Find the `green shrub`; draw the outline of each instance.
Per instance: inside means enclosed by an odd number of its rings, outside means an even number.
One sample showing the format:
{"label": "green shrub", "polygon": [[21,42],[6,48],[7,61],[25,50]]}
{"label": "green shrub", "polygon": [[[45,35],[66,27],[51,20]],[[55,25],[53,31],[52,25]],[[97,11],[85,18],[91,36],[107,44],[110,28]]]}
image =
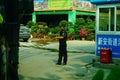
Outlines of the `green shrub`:
{"label": "green shrub", "polygon": [[59,22],[59,26],[65,26],[66,28],[67,25],[67,21],[66,20],[62,20]]}
{"label": "green shrub", "polygon": [[[117,66],[113,68],[108,75],[105,80],[120,80],[120,66]],[[104,71],[102,70],[98,70],[100,71],[96,71],[98,72],[94,75],[92,80],[103,80],[104,78]]]}
{"label": "green shrub", "polygon": [[[83,28],[85,28],[87,32],[87,40],[95,40],[95,21],[93,20],[89,17],[87,18],[77,18],[75,23],[74,26],[74,30],[75,34],[79,34],[79,31]],[[94,35],[89,35],[89,34],[93,34]],[[77,37],[78,38],[81,36]]]}
{"label": "green shrub", "polygon": [[118,67],[114,67],[109,74],[105,80],[120,80],[120,66],[116,66]]}
{"label": "green shrub", "polygon": [[58,34],[60,30],[59,26],[55,26],[57,27],[49,28],[49,31],[54,34]]}
{"label": "green shrub", "polygon": [[35,25],[36,26],[32,26],[30,31],[31,33],[31,34],[35,32],[36,33],[37,33],[39,28]]}
{"label": "green shrub", "polygon": [[104,71],[102,70],[98,70],[96,74],[95,75],[92,80],[103,80],[104,76]]}
{"label": "green shrub", "polygon": [[95,40],[95,34],[93,33],[91,33],[87,35],[87,40]]}
{"label": "green shrub", "polygon": [[34,25],[35,27],[35,23],[31,21],[28,21],[26,26],[29,28],[33,27]]}
{"label": "green shrub", "polygon": [[48,34],[49,37],[54,37],[59,36],[59,34]]}

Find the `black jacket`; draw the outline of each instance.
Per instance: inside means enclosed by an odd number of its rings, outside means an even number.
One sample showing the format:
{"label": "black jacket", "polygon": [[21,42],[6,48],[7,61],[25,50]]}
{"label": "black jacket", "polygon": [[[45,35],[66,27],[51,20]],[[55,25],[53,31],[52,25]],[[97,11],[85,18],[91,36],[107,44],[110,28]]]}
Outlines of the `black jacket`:
{"label": "black jacket", "polygon": [[59,43],[61,44],[65,44],[67,39],[67,32],[65,30],[61,30],[60,32],[60,36],[61,36],[65,37],[63,39],[59,39]]}

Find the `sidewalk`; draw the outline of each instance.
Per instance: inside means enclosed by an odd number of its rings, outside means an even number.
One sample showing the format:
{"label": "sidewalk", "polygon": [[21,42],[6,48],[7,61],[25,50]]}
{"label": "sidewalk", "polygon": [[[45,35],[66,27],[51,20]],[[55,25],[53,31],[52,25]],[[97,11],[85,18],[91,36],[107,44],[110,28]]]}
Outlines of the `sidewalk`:
{"label": "sidewalk", "polygon": [[[73,40],[71,41],[67,41],[67,50],[70,52],[85,52],[90,53],[88,52],[92,53],[90,52],[95,52],[95,41],[83,41],[77,40]],[[50,49],[54,49],[58,50],[59,44],[57,41],[56,43],[48,44],[50,45],[42,46],[42,47]]]}
{"label": "sidewalk", "polygon": [[[71,41],[67,41],[67,51],[70,52],[82,52],[91,53],[95,53],[95,41],[88,41],[74,40],[69,40]],[[34,44],[34,46],[45,49],[48,49],[59,50],[59,42],[58,41],[56,42],[48,42],[48,44],[46,45],[36,44],[32,43],[28,43],[28,46]]]}

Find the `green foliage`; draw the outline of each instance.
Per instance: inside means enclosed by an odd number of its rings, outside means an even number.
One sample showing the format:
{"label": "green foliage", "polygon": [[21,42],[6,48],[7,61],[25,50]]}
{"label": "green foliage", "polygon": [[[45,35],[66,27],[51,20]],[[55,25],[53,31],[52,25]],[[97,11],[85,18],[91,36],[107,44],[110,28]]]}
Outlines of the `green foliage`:
{"label": "green foliage", "polygon": [[120,66],[116,66],[118,67],[114,67],[109,74],[105,80],[120,80]]}
{"label": "green foliage", "polygon": [[71,32],[69,33],[74,32],[74,24],[72,22],[68,22],[67,24],[67,28],[68,32]]}
{"label": "green foliage", "polygon": [[81,30],[80,29],[85,26],[85,19],[83,18],[77,18],[75,24],[75,29]]}
{"label": "green foliage", "polygon": [[78,18],[77,17],[76,22],[78,25],[82,25],[85,24],[85,19],[83,18]]}
{"label": "green foliage", "polygon": [[86,27],[87,33],[87,40],[95,40],[95,21],[94,21],[88,17],[86,20],[86,24],[87,22],[85,29]]}
{"label": "green foliage", "polygon": [[33,25],[35,26],[32,26],[30,32],[33,33],[35,32],[36,34],[38,30],[39,29],[37,25]]}
{"label": "green foliage", "polygon": [[61,20],[59,24],[59,26],[63,26],[66,27],[67,25],[67,21],[65,20]]}
{"label": "green foliage", "polygon": [[33,27],[35,25],[34,22],[30,21],[28,21],[26,26],[29,28]]}
{"label": "green foliage", "polygon": [[41,34],[46,35],[50,32],[49,29],[50,28],[45,28],[43,29],[38,29],[38,30],[37,34]]}
{"label": "green foliage", "polygon": [[38,22],[35,24],[31,21],[30,20],[27,24],[27,26],[31,29],[30,32],[32,33],[36,32],[35,33],[39,34],[43,34],[44,35],[48,34],[49,30],[47,27],[47,23],[43,22]]}
{"label": "green foliage", "polygon": [[[84,28],[85,30],[86,28],[87,34],[87,40],[94,40],[95,38],[95,20],[94,22],[91,18],[87,17],[89,18],[84,19],[86,18],[77,18],[74,26],[74,31],[76,35],[79,35],[79,31]],[[78,38],[81,36],[76,36]],[[91,33],[92,35],[93,36],[90,35]]]}
{"label": "green foliage", "polygon": [[58,26],[49,27],[49,25],[47,28],[47,23],[45,22],[40,22],[34,23],[31,21],[28,22],[27,25],[31,30],[30,31],[31,33],[35,33],[34,32],[38,34],[48,35],[48,33],[50,33],[54,35],[55,34],[59,34],[60,28],[59,26],[65,26],[65,30],[66,29],[68,33],[68,37],[74,39],[80,39],[79,33],[80,29],[85,28],[87,32],[88,36],[87,34],[87,40],[94,40],[95,38],[95,21],[94,21],[88,17],[89,18],[77,18],[75,24],[74,24],[71,22],[67,22],[66,20],[62,20],[60,21]]}
{"label": "green foliage", "polygon": [[76,32],[68,32],[68,38],[75,39],[79,39],[79,35],[77,34],[74,33]]}
{"label": "green foliage", "polygon": [[48,34],[49,37],[54,37],[59,36],[59,34]]}
{"label": "green foliage", "polygon": [[3,22],[3,18],[1,14],[0,15],[0,24],[4,23]]}
{"label": "green foliage", "polygon": [[40,25],[47,26],[47,23],[45,22],[38,22],[37,25]]}
{"label": "green foliage", "polygon": [[88,34],[87,35],[87,40],[95,40],[95,33],[90,33]]}
{"label": "green foliage", "polygon": [[102,70],[98,70],[96,74],[95,75],[92,80],[103,80],[104,76],[104,71]]}
{"label": "green foliage", "polygon": [[59,26],[55,26],[57,27],[49,28],[51,33],[56,34],[58,34],[60,30]]}
{"label": "green foliage", "polygon": [[[117,66],[113,68],[108,75],[105,80],[120,80],[120,66]],[[98,70],[100,71],[96,71],[98,72],[94,75],[92,80],[103,80],[104,78],[104,71],[102,70]]]}

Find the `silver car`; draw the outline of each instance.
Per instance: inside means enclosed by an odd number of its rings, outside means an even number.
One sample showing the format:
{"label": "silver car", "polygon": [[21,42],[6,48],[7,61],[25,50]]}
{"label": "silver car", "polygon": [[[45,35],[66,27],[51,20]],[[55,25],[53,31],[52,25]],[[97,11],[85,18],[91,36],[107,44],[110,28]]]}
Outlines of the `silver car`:
{"label": "silver car", "polygon": [[22,24],[20,25],[19,38],[19,39],[23,39],[24,42],[27,42],[30,37],[30,33],[28,28]]}

